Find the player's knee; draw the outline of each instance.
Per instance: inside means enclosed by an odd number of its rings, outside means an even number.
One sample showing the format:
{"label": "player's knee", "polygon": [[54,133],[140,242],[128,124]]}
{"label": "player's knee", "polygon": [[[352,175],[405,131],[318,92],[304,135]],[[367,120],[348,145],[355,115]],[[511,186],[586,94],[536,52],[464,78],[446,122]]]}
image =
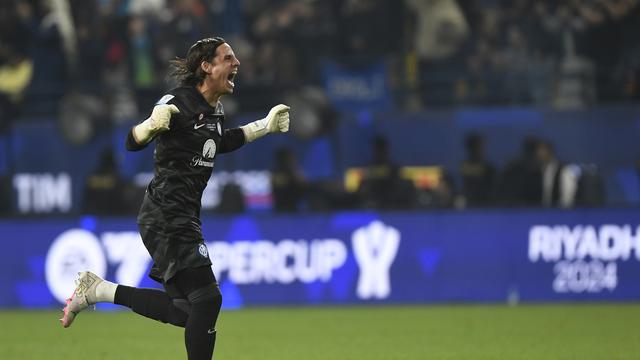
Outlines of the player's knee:
{"label": "player's knee", "polygon": [[211,303],[216,304],[217,309],[221,307],[222,301],[222,296],[218,284],[209,285],[196,290],[189,294],[188,295],[188,300],[191,305],[202,303]]}
{"label": "player's knee", "polygon": [[188,300],[184,299],[173,299],[172,304],[167,317],[167,322],[173,325],[181,327],[185,327],[187,322],[190,311],[190,306]]}

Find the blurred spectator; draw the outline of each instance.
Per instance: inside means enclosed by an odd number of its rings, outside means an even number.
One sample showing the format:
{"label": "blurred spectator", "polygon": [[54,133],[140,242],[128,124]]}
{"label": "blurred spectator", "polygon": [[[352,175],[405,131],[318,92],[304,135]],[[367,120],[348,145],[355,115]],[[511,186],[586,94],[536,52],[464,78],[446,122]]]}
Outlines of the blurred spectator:
{"label": "blurred spectator", "polygon": [[484,139],[479,133],[471,133],[466,136],[465,141],[466,158],[462,163],[460,167],[460,172],[463,183],[463,188],[462,190],[466,207],[485,207],[494,205],[496,173],[494,166],[485,159],[484,143]]}
{"label": "blurred spectator", "polygon": [[540,206],[542,197],[542,174],[537,157],[537,152],[539,140],[534,137],[526,137],[522,142],[520,155],[508,163],[503,171],[498,187],[499,191],[499,200],[502,205],[509,206]]}
{"label": "blurred spectator", "polygon": [[530,101],[530,97],[527,74],[531,65],[530,60],[531,53],[527,42],[518,26],[513,25],[507,29],[507,37],[506,46],[502,51],[501,60],[504,64],[505,82],[505,89],[508,103],[515,104],[524,104]]}
{"label": "blurred spectator", "polygon": [[373,157],[371,165],[366,169],[364,178],[359,187],[359,194],[365,208],[386,209],[407,209],[414,208],[416,204],[416,190],[412,181],[403,179],[400,173],[400,168],[390,159],[388,140],[382,136],[376,136],[372,142],[372,153]]}
{"label": "blurred spectator", "polygon": [[420,58],[427,60],[441,60],[449,57],[456,53],[468,35],[469,29],[467,22],[460,8],[455,0],[406,0],[408,7],[416,13],[417,17],[417,22],[414,39],[414,48]]}
{"label": "blurred spectator", "polygon": [[152,15],[156,16],[162,12],[166,7],[166,0],[129,0],[128,9],[129,13],[136,16],[145,15]]}
{"label": "blurred spectator", "polygon": [[476,104],[482,103],[489,104],[504,101],[504,91],[501,79],[502,73],[502,61],[499,53],[498,48],[501,43],[500,35],[501,31],[500,26],[500,12],[494,8],[488,8],[479,13],[479,19],[473,43],[469,45],[468,55],[465,60],[466,71],[464,72],[466,79],[462,86],[458,87],[456,95],[457,99]]}
{"label": "blurred spectator", "polygon": [[537,146],[536,155],[542,169],[542,205],[546,207],[556,207],[569,208],[573,206],[577,189],[577,172],[575,168],[561,163],[557,158],[552,144],[547,141],[540,141]]}
{"label": "blurred spectator", "polygon": [[101,93],[106,59],[106,53],[105,42],[99,34],[101,30],[100,24],[92,23],[88,17],[77,23],[78,57],[78,64],[75,70],[75,86],[83,91],[95,94]]}
{"label": "blurred spectator", "polygon": [[127,184],[121,177],[119,173],[114,153],[111,149],[106,149],[101,153],[97,168],[87,177],[84,190],[83,201],[83,212],[88,214],[97,215],[120,215],[130,212],[130,208],[127,201]]}
{"label": "blurred spectator", "polygon": [[11,119],[13,119],[19,112],[18,110],[22,102],[26,87],[28,86],[32,78],[33,72],[33,63],[25,54],[21,53],[17,50],[6,47],[0,48],[0,132],[7,128]]}
{"label": "blurred spectator", "polygon": [[463,84],[459,85],[456,96],[458,100],[475,104],[482,103],[494,103],[496,99],[502,98],[502,92],[498,84],[498,79],[499,75],[498,68],[499,65],[498,58],[495,54],[489,42],[485,39],[479,39],[475,46],[474,51],[467,60],[467,72],[466,79]]}
{"label": "blurred spectator", "polygon": [[556,64],[553,58],[540,49],[532,49],[533,53],[531,54],[530,63],[526,76],[528,77],[527,81],[529,85],[529,94],[533,105],[540,107],[549,107],[552,103],[554,96],[554,84],[556,73]]}
{"label": "blurred spectator", "polygon": [[0,133],[6,131],[12,121],[19,113],[20,106],[25,96],[27,88],[32,81],[34,64],[30,56],[31,36],[29,20],[34,10],[26,0],[15,3],[4,4],[0,5]]}
{"label": "blurred spectator", "polygon": [[55,29],[59,34],[61,42],[61,47],[64,54],[68,71],[71,72],[75,71],[75,67],[77,66],[77,38],[75,25],[75,21],[73,17],[71,5],[69,1],[45,1],[44,4],[48,11],[42,21],[42,25],[51,26],[51,29]]}
{"label": "blurred spectator", "polygon": [[399,50],[399,41],[403,28],[403,22],[401,17],[403,8],[403,2],[399,1],[371,0],[346,0],[341,3],[339,16],[337,41],[341,44],[336,55],[345,62],[369,63],[376,62],[376,58]]}
{"label": "blurred spectator", "polygon": [[162,89],[158,89],[156,75],[158,72],[156,65],[156,57],[154,53],[156,46],[153,41],[148,32],[147,23],[143,17],[135,16],[129,20],[129,35],[128,39],[129,65],[133,87],[135,94],[138,108],[150,108],[159,99],[162,94]]}
{"label": "blurred spectator", "polygon": [[606,198],[604,180],[600,171],[596,165],[592,164],[588,164],[586,165],[580,166],[579,171],[580,171],[578,180],[577,191],[575,197],[575,207],[601,207],[605,205]]}
{"label": "blurred spectator", "polygon": [[558,76],[557,92],[555,98],[555,106],[559,108],[581,108],[593,103],[595,99],[595,84],[594,80],[595,76],[593,63],[587,58],[579,54],[576,48],[576,39],[575,32],[584,30],[584,20],[573,14],[567,5],[559,5],[556,16],[557,22],[557,32],[562,44],[563,51]]}
{"label": "blurred spectator", "polygon": [[278,148],[275,154],[275,165],[271,177],[272,188],[274,199],[274,210],[277,212],[294,212],[299,210],[302,202],[305,198],[308,187],[308,183],[302,170],[298,164],[295,155],[291,149],[287,148]]}
{"label": "blurred spectator", "polygon": [[418,56],[421,69],[418,73],[420,78],[421,98],[426,105],[439,105],[452,103],[454,98],[454,81],[460,66],[454,59],[468,35],[469,31],[467,22],[460,8],[454,0],[408,0],[407,4],[415,13],[417,18],[413,38],[412,50]]}

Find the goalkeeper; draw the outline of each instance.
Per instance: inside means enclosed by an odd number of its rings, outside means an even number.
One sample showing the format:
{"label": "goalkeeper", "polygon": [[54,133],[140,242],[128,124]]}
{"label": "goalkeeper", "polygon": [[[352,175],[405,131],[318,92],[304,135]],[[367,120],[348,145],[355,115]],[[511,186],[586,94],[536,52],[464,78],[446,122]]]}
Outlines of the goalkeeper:
{"label": "goalkeeper", "polygon": [[159,100],[148,119],[133,127],[126,138],[126,149],[133,151],[141,150],[155,139],[154,177],[148,186],[137,220],[142,240],[154,262],[149,276],[163,285],[165,291],[129,287],[108,282],[89,271],[80,273],[75,291],[67,302],[61,322],[64,327],[70,326],[79,312],[98,302],[111,302],[128,307],[140,315],[185,328],[184,339],[189,360],[211,360],[216,339],[215,326],[222,302],[219,286],[212,271],[208,251],[202,235],[200,217],[201,197],[211,175],[216,156],[239,148],[245,144],[270,133],[287,132],[289,128],[289,107],[281,104],[273,107],[265,118],[238,128],[226,129],[224,111],[219,101],[222,95],[233,93],[235,79],[240,64],[231,47],[220,37],[201,39],[191,46],[185,58],[172,61],[172,75],[177,78],[181,86],[170,91]]}

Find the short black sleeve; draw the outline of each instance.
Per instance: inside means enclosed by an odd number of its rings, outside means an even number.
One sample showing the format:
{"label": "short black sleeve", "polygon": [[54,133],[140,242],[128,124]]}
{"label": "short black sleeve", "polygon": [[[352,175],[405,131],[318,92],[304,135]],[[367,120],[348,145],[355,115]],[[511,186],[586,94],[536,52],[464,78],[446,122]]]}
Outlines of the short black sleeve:
{"label": "short black sleeve", "polygon": [[240,128],[235,128],[231,129],[225,130],[223,135],[221,144],[220,153],[225,153],[233,151],[239,148],[245,144],[245,136],[243,130]]}
{"label": "short black sleeve", "polygon": [[125,144],[125,146],[128,151],[139,151],[145,148],[149,144],[138,144],[133,135],[133,129],[132,127],[128,133]]}

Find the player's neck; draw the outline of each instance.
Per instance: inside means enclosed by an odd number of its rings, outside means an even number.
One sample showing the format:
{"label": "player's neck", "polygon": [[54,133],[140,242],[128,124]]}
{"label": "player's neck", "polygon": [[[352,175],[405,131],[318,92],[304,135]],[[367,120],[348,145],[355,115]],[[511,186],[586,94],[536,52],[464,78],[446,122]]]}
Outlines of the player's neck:
{"label": "player's neck", "polygon": [[196,88],[202,95],[209,105],[215,108],[217,105],[220,98],[222,94],[214,92],[208,85],[207,87],[206,81],[196,86]]}

